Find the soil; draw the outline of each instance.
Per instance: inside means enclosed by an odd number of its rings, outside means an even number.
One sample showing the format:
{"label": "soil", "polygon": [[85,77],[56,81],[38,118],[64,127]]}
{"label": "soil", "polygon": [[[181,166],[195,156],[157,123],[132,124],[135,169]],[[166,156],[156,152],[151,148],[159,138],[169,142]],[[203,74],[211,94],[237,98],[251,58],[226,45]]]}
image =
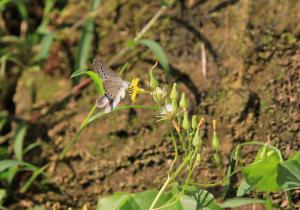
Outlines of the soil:
{"label": "soil", "polygon": [[[270,143],[280,149],[285,158],[300,150],[300,24],[300,0],[263,0],[259,1],[239,0],[192,0],[179,1],[164,14],[146,36],[159,42],[167,54],[171,67],[172,75],[170,79],[157,69],[160,82],[170,84],[177,81],[180,91],[186,91],[189,98],[190,113],[198,113],[205,118],[203,164],[198,168],[194,180],[204,184],[218,180],[218,173],[215,169],[210,145],[211,137],[211,120],[217,120],[217,132],[222,144],[221,150],[222,164],[228,165],[230,152],[239,143],[253,140]],[[50,163],[47,179],[41,184],[36,182],[27,194],[21,196],[16,189],[15,196],[8,200],[11,209],[20,209],[36,204],[46,204],[50,207],[57,202],[63,208],[71,207],[80,209],[85,203],[93,210],[99,197],[118,191],[135,192],[160,187],[166,178],[166,173],[174,155],[172,144],[166,128],[162,123],[156,122],[155,112],[136,109],[113,113],[92,123],[84,132],[77,143],[66,156],[65,161],[58,161],[58,154],[68,143],[78,130],[81,123],[96,100],[96,92],[94,86],[90,85],[77,97],[72,98],[39,120],[30,124],[30,131],[26,138],[26,144],[36,141],[42,142],[42,147],[26,156],[27,160],[41,166],[46,163]],[[79,31],[63,31],[53,47],[43,70],[38,72],[34,69],[30,69],[18,77],[17,85],[10,84],[0,88],[15,87],[15,94],[1,95],[2,99],[13,101],[15,108],[14,115],[27,121],[37,112],[35,107],[47,107],[56,99],[71,88],[69,75],[80,36]],[[120,50],[129,39],[140,30],[160,7],[159,1],[126,1],[100,2],[103,9],[100,17],[95,19],[96,24],[93,54],[105,62]],[[139,46],[120,60],[117,66],[125,62],[131,63],[125,77],[129,80],[134,77],[140,78],[143,87],[148,88],[148,70],[155,59],[152,53]],[[205,79],[202,73],[201,48],[204,43],[207,57],[207,75]],[[274,194],[273,200],[285,209],[287,205],[283,194]],[[257,150],[256,146],[244,151],[245,161],[251,161]],[[154,104],[148,95],[140,95],[137,100],[137,104]],[[207,189],[222,201],[222,187]],[[293,191],[293,200],[300,209],[299,191]],[[76,10],[76,4],[71,1],[66,7]],[[73,22],[79,17],[71,16],[63,21]],[[32,97],[32,86],[37,86],[34,101]],[[234,192],[229,192],[226,198],[235,197]],[[59,23],[53,23],[54,30],[59,29]],[[130,104],[128,97],[121,104]],[[15,189],[23,184],[15,182]],[[240,179],[237,177],[234,188]],[[4,102],[1,107],[7,107]]]}

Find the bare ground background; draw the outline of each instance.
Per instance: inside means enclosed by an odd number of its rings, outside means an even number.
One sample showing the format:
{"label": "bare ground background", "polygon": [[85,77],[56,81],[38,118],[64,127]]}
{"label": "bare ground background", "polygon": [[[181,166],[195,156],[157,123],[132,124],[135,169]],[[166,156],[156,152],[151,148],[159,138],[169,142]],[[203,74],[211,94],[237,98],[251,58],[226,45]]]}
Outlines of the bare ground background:
{"label": "bare ground background", "polygon": [[[192,0],[178,2],[164,14],[146,36],[159,42],[164,49],[172,67],[172,78],[168,82],[161,71],[157,71],[160,81],[165,83],[178,82],[180,89],[187,92],[191,106],[190,113],[198,113],[206,118],[206,126],[204,132],[206,146],[203,163],[197,170],[195,180],[201,183],[208,183],[217,179],[209,145],[211,133],[211,119],[217,119],[217,129],[222,147],[221,152],[223,165],[228,164],[229,155],[235,145],[242,142],[254,140],[268,142],[279,147],[286,158],[300,149],[300,123],[300,84],[299,80],[300,68],[300,0],[262,0],[258,1],[240,0]],[[155,112],[140,110],[128,110],[114,113],[91,124],[68,154],[65,162],[58,162],[58,154],[67,144],[73,136],[96,99],[95,87],[91,85],[77,97],[72,98],[49,114],[35,122],[31,123],[26,142],[41,141],[43,146],[26,156],[27,160],[38,165],[50,162],[49,177],[43,185],[35,184],[27,194],[21,195],[17,190],[8,202],[12,209],[21,209],[31,205],[60,202],[61,206],[80,207],[87,203],[94,208],[99,197],[118,191],[136,192],[161,186],[173,156],[172,144],[163,125],[155,122]],[[28,121],[37,112],[33,107],[48,106],[62,94],[72,88],[69,77],[81,31],[70,29],[60,33],[60,37],[54,43],[49,57],[41,71],[36,71],[33,67],[0,84],[1,92],[0,100],[1,108],[7,109],[17,117]],[[95,18],[96,26],[93,43],[93,56],[106,62],[124,46],[125,42],[140,30],[160,7],[159,1],[103,1],[101,15]],[[133,52],[127,54],[116,64],[131,63],[125,78],[140,77],[143,87],[149,86],[147,73],[154,60],[152,53],[144,48],[140,47]],[[65,5],[60,6],[66,10],[75,11],[70,15],[60,16],[63,20],[56,18],[58,14],[53,14],[53,31],[63,27],[59,20],[65,23],[73,23],[85,14],[88,5],[70,1]],[[204,43],[207,56],[207,79],[205,80],[201,72],[201,43]],[[287,205],[284,195],[276,194],[272,198],[283,207]],[[136,104],[152,104],[151,99],[147,96],[140,96]],[[41,6],[38,2],[32,4],[32,14],[38,17]],[[15,190],[23,184],[26,177],[23,173],[14,183]],[[207,189],[220,199],[222,187]],[[14,30],[11,20],[18,21],[17,17],[3,21],[9,30]],[[255,154],[256,147],[244,152],[246,160]],[[293,201],[300,207],[299,191],[293,193]],[[35,100],[32,100],[32,83],[34,87]],[[10,128],[4,132],[10,139]],[[122,104],[131,104],[130,100],[126,99]],[[13,8],[8,8],[6,12],[12,12]],[[230,192],[228,197],[234,196],[234,192]]]}

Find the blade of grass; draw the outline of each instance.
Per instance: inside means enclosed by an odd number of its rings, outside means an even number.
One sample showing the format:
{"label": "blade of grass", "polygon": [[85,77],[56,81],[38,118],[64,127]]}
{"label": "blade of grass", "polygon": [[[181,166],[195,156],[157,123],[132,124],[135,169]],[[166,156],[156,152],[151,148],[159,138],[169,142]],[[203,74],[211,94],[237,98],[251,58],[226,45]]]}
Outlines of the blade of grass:
{"label": "blade of grass", "polygon": [[43,64],[48,57],[49,52],[54,39],[55,33],[51,32],[53,33],[48,33],[43,36],[41,43],[41,49],[38,56],[38,61],[39,59],[40,64]]}
{"label": "blade of grass", "polygon": [[161,66],[162,66],[166,74],[166,75],[170,75],[170,68],[168,60],[164,51],[158,42],[157,42],[153,40],[147,39],[143,39],[139,41],[139,43],[145,46],[146,46],[153,52]]}
{"label": "blade of grass", "polygon": [[44,171],[48,166],[48,164],[47,164],[42,167],[36,170],[35,170],[30,178],[23,186],[20,190],[21,193],[25,193],[29,188],[33,182],[38,176],[44,172]]}
{"label": "blade of grass", "polygon": [[97,107],[96,108],[96,104],[94,104],[90,111],[80,126],[79,130],[76,134],[72,139],[70,142],[64,149],[60,155],[60,159],[63,159],[72,146],[78,141],[78,139],[83,131],[84,131],[88,121],[94,113],[95,112]]}
{"label": "blade of grass", "polygon": [[[92,18],[88,18],[84,26],[83,32],[82,32],[76,58],[75,69],[83,70],[85,68],[89,54],[90,49],[93,36],[94,24],[93,20]],[[97,8],[101,1],[102,0],[93,0],[92,3],[91,7],[91,11],[93,11]],[[79,78],[74,78],[73,80],[73,84],[77,84],[79,80]]]}
{"label": "blade of grass", "polygon": [[24,140],[27,130],[27,124],[22,123],[17,126],[17,128],[14,137],[13,147],[16,158],[16,159],[21,161],[23,158],[23,144]]}

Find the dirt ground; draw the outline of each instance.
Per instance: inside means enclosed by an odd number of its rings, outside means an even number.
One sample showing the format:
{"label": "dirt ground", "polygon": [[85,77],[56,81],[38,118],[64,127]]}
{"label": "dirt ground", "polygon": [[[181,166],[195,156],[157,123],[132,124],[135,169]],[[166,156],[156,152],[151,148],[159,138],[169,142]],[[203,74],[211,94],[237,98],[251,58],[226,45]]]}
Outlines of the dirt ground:
{"label": "dirt ground", "polygon": [[[210,148],[212,119],[217,120],[217,130],[222,146],[222,163],[226,166],[231,150],[239,143],[253,140],[270,143],[280,148],[286,158],[300,149],[300,78],[300,0],[262,0],[258,1],[244,0],[191,0],[180,1],[166,12],[145,37],[157,40],[164,49],[170,62],[172,75],[168,81],[161,71],[157,71],[159,79],[162,83],[178,82],[181,91],[186,91],[189,98],[191,113],[198,113],[206,118],[206,125],[204,131],[205,146],[203,164],[198,168],[194,180],[204,184],[217,180]],[[62,207],[81,207],[87,203],[93,210],[99,197],[118,191],[135,192],[160,187],[166,178],[166,173],[174,154],[169,136],[163,124],[156,122],[155,112],[135,109],[117,112],[96,121],[87,128],[76,145],[72,148],[64,162],[57,161],[59,153],[72,138],[95,101],[96,96],[95,87],[91,85],[82,92],[78,97],[72,98],[65,104],[31,125],[27,142],[41,141],[43,146],[26,157],[31,162],[40,165],[50,162],[49,175],[42,185],[35,184],[29,192],[24,195],[16,193],[9,201],[11,208],[19,209],[31,204],[60,203]],[[68,60],[77,45],[79,32],[63,41],[56,41],[42,72],[37,72],[32,69],[21,74],[15,86],[15,92],[12,96],[16,116],[28,119],[35,113],[23,111],[29,107],[46,106],[70,88],[69,67],[73,61]],[[101,17],[95,19],[96,25],[93,55],[105,62],[123,47],[125,42],[140,30],[160,7],[160,1],[121,1],[103,1]],[[140,77],[143,87],[148,88],[147,73],[154,59],[151,52],[140,46],[134,53],[130,53],[116,63],[130,62],[130,67],[124,78]],[[201,74],[201,47],[204,43],[207,57],[207,79]],[[34,77],[37,89],[35,102],[30,100],[31,89],[26,86],[26,81]],[[142,94],[137,100],[137,104],[152,104],[151,97]],[[282,194],[274,194],[273,199],[283,207],[287,205]],[[254,147],[244,151],[246,161],[254,155],[257,148]],[[222,187],[209,189],[220,201],[222,196]],[[293,200],[300,207],[299,192],[293,191]],[[22,178],[21,182],[15,183],[15,188],[22,185]],[[130,104],[128,97],[122,104]],[[230,192],[227,197],[234,197],[234,192]]]}

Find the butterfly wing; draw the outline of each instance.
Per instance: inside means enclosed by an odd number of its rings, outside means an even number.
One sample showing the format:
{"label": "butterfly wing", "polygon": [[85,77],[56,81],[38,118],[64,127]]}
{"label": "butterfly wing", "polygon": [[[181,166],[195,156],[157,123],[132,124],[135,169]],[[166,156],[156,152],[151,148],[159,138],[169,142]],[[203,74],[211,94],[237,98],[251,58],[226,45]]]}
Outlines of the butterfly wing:
{"label": "butterfly wing", "polygon": [[124,89],[123,83],[122,82],[118,82],[111,80],[104,80],[103,83],[103,85],[105,93],[109,98],[114,99],[116,98],[122,89]]}
{"label": "butterfly wing", "polygon": [[103,80],[111,79],[113,78],[122,80],[121,79],[113,70],[112,70],[108,67],[106,66],[98,60],[97,59],[93,59],[93,69],[102,79]]}

